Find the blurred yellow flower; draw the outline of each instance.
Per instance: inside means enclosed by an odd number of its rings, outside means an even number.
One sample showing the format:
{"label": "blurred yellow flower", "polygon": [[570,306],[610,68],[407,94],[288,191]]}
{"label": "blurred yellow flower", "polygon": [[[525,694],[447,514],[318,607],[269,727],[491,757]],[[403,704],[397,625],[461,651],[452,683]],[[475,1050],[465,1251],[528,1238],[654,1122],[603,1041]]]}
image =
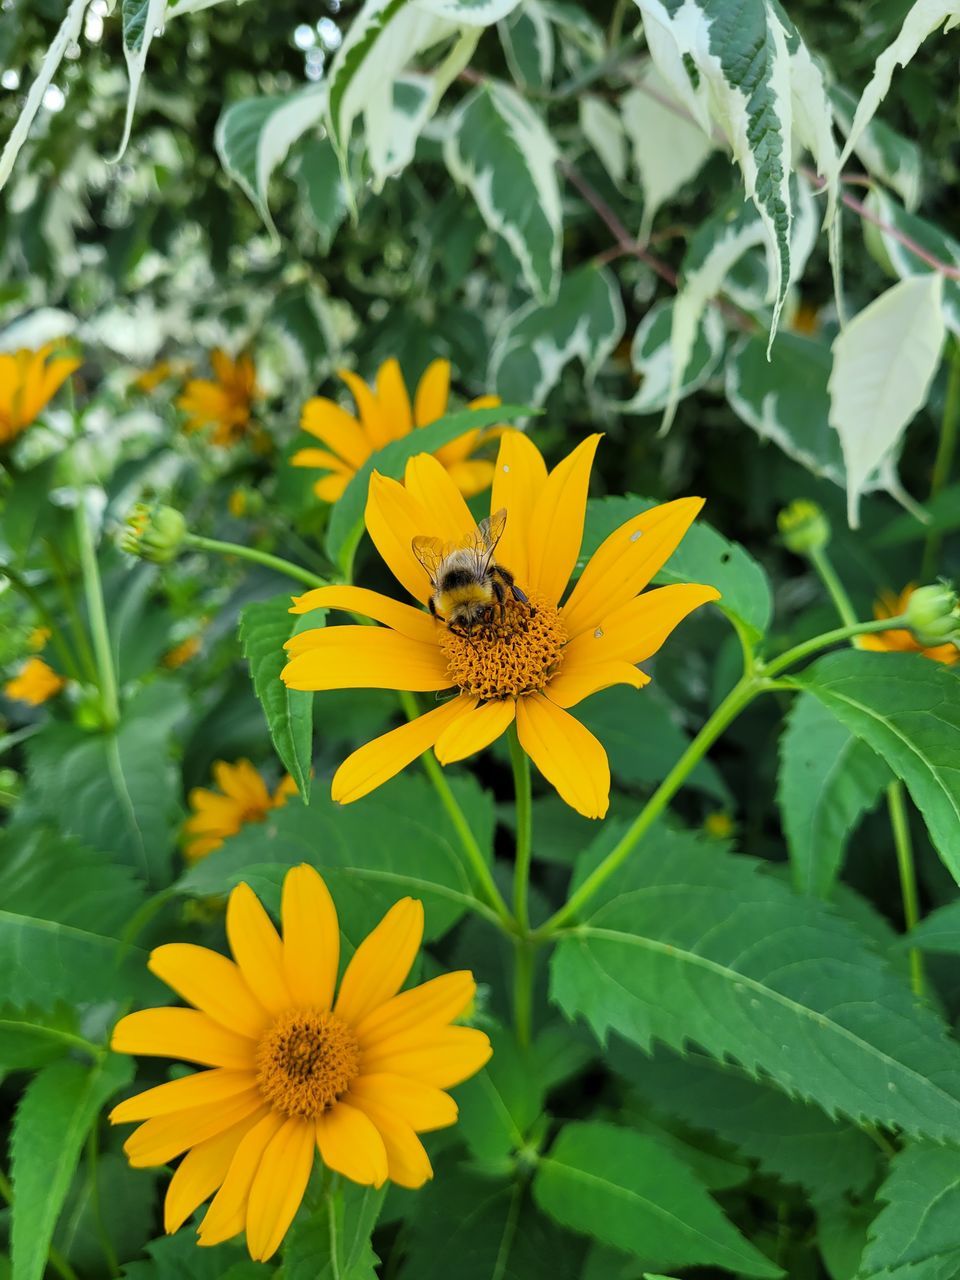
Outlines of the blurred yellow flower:
{"label": "blurred yellow flower", "polygon": [[245,824],[262,822],[269,811],[285,804],[290,795],[296,794],[296,784],[286,775],[271,795],[260,774],[247,758],[231,763],[216,761],[213,766],[214,779],[219,791],[199,787],[191,790],[188,799],[192,814],[184,824],[183,843],[184,858],[193,863],[220,846],[225,838],[237,833]]}
{"label": "blurred yellow flower", "polygon": [[162,664],[165,668],[176,669],[188,662],[200,652],[202,645],[201,638],[199,634],[189,636],[164,654]]}
{"label": "blurred yellow flower", "polygon": [[[300,426],[325,444],[327,449],[304,448],[292,457],[293,466],[319,468],[329,473],[314,482],[315,495],[327,502],[335,502],[368,458],[385,445],[443,417],[447,412],[451,369],[449,361],[438,358],[429,365],[419,381],[412,406],[398,361],[392,357],[380,366],[373,389],[351,370],[339,369],[338,376],[347,384],[357,405],[356,417],[330,399],[316,396],[304,404]],[[472,458],[474,450],[500,433],[497,428],[474,429],[436,451],[435,455],[465,498],[480,492],[489,486],[493,477],[493,461]],[[483,396],[470,401],[467,408],[495,407],[501,402],[498,396]]]}
{"label": "blurred yellow flower", "polygon": [[58,344],[51,342],[37,350],[21,350],[15,353],[0,353],[0,446],[11,443],[25,428],[30,426],[70,375],[82,364],[82,359],[73,356],[53,354]]}
{"label": "blurred yellow flower", "polygon": [[732,837],[736,829],[735,824],[731,816],[723,811],[716,811],[707,815],[703,824],[703,830],[709,837],[719,840],[724,840]]}
{"label": "blurred yellow flower", "polygon": [[215,349],[210,357],[215,379],[191,379],[175,402],[185,416],[185,429],[190,432],[212,427],[211,442],[226,447],[236,443],[247,434],[251,424],[252,401],[258,393],[253,360],[249,354],[243,353],[234,361],[223,350]]}
{"label": "blurred yellow flower", "polygon": [[190,361],[173,359],[161,359],[149,368],[141,372],[133,379],[132,386],[136,389],[148,394],[169,379],[182,377],[187,374],[192,366]]}
{"label": "blurred yellow flower", "polygon": [[25,664],[18,675],[7,682],[4,686],[4,692],[7,697],[37,706],[45,702],[63,689],[66,683],[65,679],[56,672],[40,657],[31,657]]}
{"label": "blurred yellow flower", "polygon": [[[908,629],[896,629],[856,637],[855,642],[858,647],[869,650],[885,652],[907,652],[918,653],[933,660],[950,665],[960,661],[960,651],[954,643],[923,647]],[[916,584],[909,584],[899,595],[889,590],[883,591],[874,607],[874,616],[878,619],[900,616],[906,612],[910,598],[916,590]]]}
{"label": "blurred yellow flower", "polygon": [[[560,605],[580,554],[590,473],[599,435],[590,436],[549,473],[538,450],[525,434],[510,429],[502,434],[491,498],[491,512],[506,518],[495,544],[496,564],[520,590],[501,589],[502,600],[487,605],[490,618],[466,631],[446,625],[442,618],[372,591],[350,586],[319,587],[294,601],[294,614],[322,607],[368,616],[386,626],[330,626],[303,632],[286,643],[290,659],[280,676],[293,689],[377,688],[452,693],[431,710],[355,751],[333,777],[332,798],[346,804],[367,794],[432,747],[442,765],[458,761],[490,745],[516,721],[519,743],[564,800],[586,817],[601,818],[608,808],[610,773],[603,745],[567,710],[599,690],[621,683],[640,689],[651,679],[635,665],[655,655],[677,624],[694,609],[720,595],[711,585],[673,584],[639,595],[683,538],[703,504],[702,498],[682,498],[636,515],[608,537],[591,558],[564,603]],[[433,541],[446,555],[451,547],[469,548],[484,568],[489,562],[474,519],[452,478],[437,459],[423,453],[409,460],[403,484],[373,472],[365,515],[367,531],[392,573],[419,604],[435,606],[436,587],[413,543]]]}
{"label": "blurred yellow flower", "polygon": [[388,1178],[404,1187],[419,1188],[433,1173],[418,1134],[455,1124],[458,1106],[445,1090],[475,1074],[491,1056],[490,1040],[477,1029],[450,1025],[474,997],[475,983],[469,971],[448,973],[398,994],[420,949],[424,917],[421,903],[408,897],[396,903],[352,955],[336,993],[341,944],[337,911],[323,880],[310,865],[288,871],[282,890],[282,939],[250,886],[242,882],[230,893],[225,926],[233,958],[184,942],[164,945],[151,952],[149,969],[195,1008],[158,1008],[131,1013],[117,1022],[112,1039],[113,1051],[183,1059],[210,1068],[164,1083],[119,1104],[109,1116],[113,1123],[142,1121],[123,1146],[133,1167],[161,1166],[186,1153],[166,1190],[165,1229],[172,1234],[213,1194],[198,1231],[200,1245],[212,1246],[245,1232],[250,1257],[265,1261],[276,1252],[301,1203],[318,1152],[327,1168],[361,1185],[381,1186]]}
{"label": "blurred yellow flower", "polygon": [[43,650],[51,636],[52,632],[50,628],[45,626],[34,627],[28,638],[28,644],[31,650],[35,652],[39,652]]}

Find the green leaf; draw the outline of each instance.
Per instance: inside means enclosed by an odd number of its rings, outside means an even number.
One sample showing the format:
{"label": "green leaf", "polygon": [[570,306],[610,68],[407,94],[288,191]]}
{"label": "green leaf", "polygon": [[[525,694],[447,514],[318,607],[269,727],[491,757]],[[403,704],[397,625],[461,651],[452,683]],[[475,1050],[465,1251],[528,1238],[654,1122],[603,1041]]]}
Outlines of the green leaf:
{"label": "green leaf", "polygon": [[[754,1076],[762,1072],[786,1092],[816,1103],[828,1111],[942,1139],[960,1137],[960,1048],[947,1038],[940,1018],[914,1000],[909,989],[854,926],[814,899],[799,896],[751,859],[730,855],[689,835],[658,828],[648,834],[628,864],[602,887],[581,923],[558,945],[551,962],[551,996],[569,1016],[583,1015],[601,1041],[611,1029],[645,1050],[655,1038],[681,1051],[692,1040],[717,1059],[730,1056]],[[594,863],[581,858],[575,881],[581,882]]]}
{"label": "green leaf", "polygon": [[318,380],[327,373],[337,353],[337,339],[331,321],[327,299],[314,283],[307,281],[290,286],[277,295],[266,319],[275,326],[285,344],[292,363],[299,364],[308,380]]}
{"label": "green leaf", "polygon": [[926,822],[931,838],[949,871],[960,883],[960,773],[956,767],[960,745],[960,682],[952,669],[918,655],[848,651],[824,656],[790,683],[813,694],[838,720],[872,748],[904,782]]}
{"label": "green leaf", "polygon": [[531,413],[531,408],[521,405],[502,405],[497,407],[461,410],[447,415],[392,442],[373,454],[353,476],[343,494],[332,509],[326,539],[326,550],[331,559],[342,566],[350,562],[363,531],[363,521],[371,473],[375,470],[388,477],[402,479],[406,463],[410,457],[422,453],[432,453],[473,429],[493,426]]}
{"label": "green leaf", "polygon": [[753,1079],[729,1062],[718,1063],[698,1055],[682,1058],[660,1049],[650,1058],[616,1041],[611,1047],[611,1064],[656,1110],[675,1116],[696,1129],[710,1131],[756,1162],[763,1171],[802,1188],[820,1203],[829,1203],[849,1193],[863,1195],[873,1180],[879,1152],[873,1141],[860,1129],[829,1116],[815,1106],[787,1097],[762,1081]]}
{"label": "green leaf", "polygon": [[495,1053],[484,1070],[458,1089],[457,1098],[460,1110],[458,1130],[475,1161],[502,1175],[509,1174],[512,1154],[520,1150],[534,1125],[542,1116],[546,1087],[542,1075],[540,1055],[536,1048],[522,1049],[510,1033],[496,1029],[489,1033]]}
{"label": "green leaf", "polygon": [[3,495],[2,509],[0,509],[0,527],[5,541],[20,563],[24,563],[39,532],[57,516],[57,510],[49,501],[49,494],[54,485],[54,475],[58,459],[50,458],[29,469],[17,473],[16,480]]}
{"label": "green leaf", "polygon": [[[427,938],[437,938],[459,920],[474,899],[474,886],[457,837],[425,778],[399,777],[356,804],[341,807],[329,800],[326,788],[307,811],[294,797],[285,807],[272,811],[262,824],[248,826],[190,869],[176,884],[181,893],[202,897],[223,895],[242,879],[275,902],[286,869],[304,861],[316,867],[324,876],[336,901],[343,931],[356,944],[395,901],[407,894],[424,900]],[[469,779],[451,780],[474,834],[489,858],[492,845],[492,814],[488,797]]]}
{"label": "green leaf", "polygon": [[[934,268],[906,246],[905,240],[915,243],[929,255],[955,269],[960,271],[960,240],[915,213],[910,212],[885,192],[874,187],[865,201],[869,213],[883,225],[878,227],[864,219],[863,225],[868,248],[872,248],[874,241],[880,245],[886,260],[883,266],[892,268],[901,279],[931,272]],[[960,335],[960,280],[943,278],[943,307],[946,324],[955,335]]]}
{"label": "green leaf", "polygon": [[[764,571],[741,546],[728,540],[699,518],[685,535],[681,543],[654,579],[655,583],[693,582],[715,586],[722,594],[717,606],[742,622],[758,636],[766,631],[772,614],[772,594]],[[583,539],[575,573],[579,574],[604,539],[632,517],[657,504],[654,500],[631,495],[588,501]]]}
{"label": "green leaf", "polygon": [[306,207],[318,236],[320,253],[327,254],[347,211],[347,201],[343,186],[338,158],[329,138],[310,138],[303,144],[298,171],[298,177],[304,194]]}
{"label": "green leaf", "polygon": [[[913,211],[919,202],[922,182],[922,153],[919,144],[899,133],[881,120],[874,119],[862,133],[854,149],[870,174],[879,179],[894,190],[907,208]],[[829,93],[841,126],[848,131],[857,103],[856,97],[841,85],[832,85]]]}
{"label": "green leaf", "polygon": [[606,268],[589,264],[563,278],[555,300],[545,305],[533,299],[515,312],[500,330],[491,350],[488,383],[505,399],[540,406],[557,384],[565,367],[574,359],[582,361],[587,385],[591,383],[623,335],[625,321],[618,284]]}
{"label": "green leaf", "polygon": [[327,1193],[309,1212],[301,1211],[284,1241],[283,1280],[376,1280],[377,1259],[369,1242],[383,1203],[386,1188],[363,1187],[343,1179],[334,1194]]}
{"label": "green leaf", "polygon": [[731,1224],[692,1173],[664,1147],[648,1137],[602,1122],[567,1124],[551,1149],[539,1162],[532,1187],[537,1203],[561,1224],[643,1258],[645,1264],[664,1267],[711,1264],[748,1277],[776,1277],[783,1273],[748,1242]]}
{"label": "green leaf", "polygon": [[797,699],[789,714],[786,732],[781,736],[778,799],[790,855],[794,883],[799,891],[827,899],[842,867],[847,840],[863,813],[873,807],[892,776],[881,758],[834,716],[822,703],[808,694]]}
{"label": "green leaf", "polygon": [[133,1077],[133,1063],[128,1057],[112,1054],[91,1068],[72,1061],[59,1062],[44,1068],[29,1084],[16,1111],[11,1138],[11,1172],[13,1188],[11,1243],[14,1276],[19,1280],[40,1280],[45,1271],[48,1250],[57,1219],[71,1183],[85,1137],[105,1102]]}
{"label": "green leaf", "polygon": [[[640,388],[631,399],[617,406],[622,413],[653,414],[666,408],[671,396],[673,381],[673,352],[671,341],[674,319],[674,299],[658,301],[646,314],[635,332],[631,347],[631,363],[634,372],[640,380]],[[723,354],[725,339],[724,325],[716,308],[707,308],[700,315],[685,369],[674,390],[677,400],[683,399],[702,387],[714,374]]]}
{"label": "green leaf", "polygon": [[276,752],[287,771],[293,777],[304,803],[309,805],[312,767],[313,693],[288,690],[279,677],[286,662],[284,644],[293,634],[322,625],[326,611],[315,611],[294,619],[290,613],[291,596],[283,594],[269,601],[252,603],[244,608],[240,615],[239,635],[243,656],[248,659],[255,692],[263,708]]}
{"label": "green leaf", "polygon": [[86,1050],[86,1046],[78,1031],[76,1011],[62,1002],[47,1010],[34,1005],[19,1008],[0,1002],[0,1073],[24,1069],[36,1069],[79,1048]]}
{"label": "green leaf", "polygon": [[858,1275],[865,1280],[954,1280],[960,1269],[960,1153],[954,1148],[915,1143],[893,1156],[888,1177],[877,1193],[886,1206],[872,1224]]}
{"label": "green leaf", "polygon": [[63,833],[116,858],[153,886],[169,882],[172,846],[179,817],[179,775],[171,760],[173,727],[185,711],[181,684],[166,678],[144,689],[129,705],[116,732],[89,732],[69,724],[50,725],[28,744],[29,780],[28,797],[36,810]]}
{"label": "green leaf", "polygon": [[198,1248],[195,1228],[188,1225],[174,1235],[156,1239],[145,1247],[149,1260],[128,1263],[123,1270],[124,1280],[262,1280],[264,1273],[262,1265],[250,1260],[242,1244],[231,1241],[214,1247]]}
{"label": "green leaf", "polygon": [[155,35],[163,26],[168,0],[122,0],[123,50],[127,67],[129,85],[123,132],[116,159],[123,155],[129,140],[140,83],[143,74],[150,45]]}
{"label": "green leaf", "polygon": [[552,82],[555,60],[555,43],[552,26],[542,0],[527,0],[524,4],[513,9],[504,21],[499,22],[498,30],[505,57],[513,78],[517,84],[525,88],[542,89],[548,88]]}
{"label": "green leaf", "polygon": [[81,1163],[63,1208],[54,1237],[54,1246],[83,1274],[101,1275],[104,1267],[104,1255],[98,1215],[101,1220],[120,1261],[138,1256],[155,1228],[156,1178],[147,1170],[130,1168],[123,1156],[106,1151],[96,1161],[96,1192],[94,1191],[92,1171],[88,1160]]}
{"label": "green leaf", "polygon": [[960,900],[947,904],[932,911],[902,940],[902,945],[919,948],[927,952],[943,954],[960,954]]}
{"label": "green leaf", "polygon": [[444,148],[444,158],[453,180],[469,189],[488,228],[503,239],[518,264],[527,287],[542,304],[554,298],[560,285],[562,210],[555,167],[557,156],[556,146],[537,112],[511,88],[502,82],[489,81],[473,90],[452,114]]}

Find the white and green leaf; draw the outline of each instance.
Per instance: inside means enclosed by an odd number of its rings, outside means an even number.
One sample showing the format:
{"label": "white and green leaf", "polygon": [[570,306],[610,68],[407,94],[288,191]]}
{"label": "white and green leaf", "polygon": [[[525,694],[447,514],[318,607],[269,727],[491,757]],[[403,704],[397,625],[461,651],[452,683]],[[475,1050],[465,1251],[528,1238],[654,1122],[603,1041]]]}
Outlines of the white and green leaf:
{"label": "white and green leaf", "polygon": [[[882,265],[902,279],[935,271],[935,267],[918,255],[906,242],[911,241],[927,254],[956,272],[960,272],[960,240],[924,218],[907,210],[887,193],[874,187],[864,202],[869,213],[880,225],[864,220],[863,225],[865,243],[874,255],[883,259]],[[945,322],[953,334],[960,337],[960,278],[943,276],[943,307]]]}
{"label": "white and green leaf", "polygon": [[413,0],[414,7],[424,10],[439,17],[465,25],[475,26],[483,28],[491,25],[509,16],[520,5],[520,0]]}
{"label": "white and green leaf", "polygon": [[515,82],[522,87],[545,90],[552,83],[556,56],[554,31],[545,6],[540,0],[526,0],[523,5],[512,10],[509,15],[498,24],[498,31],[509,70]]}
{"label": "white and green leaf", "polygon": [[579,101],[579,122],[586,142],[599,159],[612,181],[618,185],[624,180],[627,170],[627,146],[623,123],[619,114],[601,97],[591,94],[583,94]]}
{"label": "white and green leaf", "polygon": [[115,159],[119,160],[125,151],[129,140],[137,98],[150,46],[155,35],[161,31],[164,23],[168,0],[122,0],[123,51],[127,67],[129,86],[122,137]]}
{"label": "white and green leaf", "polygon": [[[669,402],[674,381],[673,349],[671,339],[675,299],[665,299],[656,303],[646,314],[635,332],[631,348],[631,363],[634,373],[640,381],[639,389],[630,400],[616,406],[621,413],[650,414],[662,411]],[[723,354],[726,337],[725,327],[717,309],[707,306],[700,317],[695,337],[685,369],[673,393],[678,402],[695,392],[714,376]]]}

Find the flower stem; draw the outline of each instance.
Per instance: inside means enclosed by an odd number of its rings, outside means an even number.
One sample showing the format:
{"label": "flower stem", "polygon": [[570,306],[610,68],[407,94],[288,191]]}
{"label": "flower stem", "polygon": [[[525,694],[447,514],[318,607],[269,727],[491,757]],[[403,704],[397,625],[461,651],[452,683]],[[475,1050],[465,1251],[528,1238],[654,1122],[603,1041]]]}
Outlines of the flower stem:
{"label": "flower stem", "polygon": [[[425,771],[458,835],[465,854],[471,866],[484,899],[505,926],[512,932],[513,922],[508,908],[493,879],[492,874],[469,823],[432,751],[428,749],[421,758]],[[415,697],[409,691],[398,691],[398,697],[408,719],[414,719],[420,714]]]}
{"label": "flower stem", "polygon": [[828,556],[823,549],[814,549],[809,554],[810,559],[833,602],[839,616],[846,627],[856,625],[857,619],[852,603]]}
{"label": "flower stem", "polygon": [[61,556],[52,542],[44,540],[49,554],[52,570],[66,610],[75,650],[80,666],[86,673],[86,678],[93,684],[97,684],[97,669],[89,638],[78,608],[68,572]]}
{"label": "flower stem", "polygon": [[524,1048],[530,1046],[532,1034],[533,983],[534,973],[534,944],[529,938],[518,936],[515,940],[514,994],[514,1018],[517,1042]]}
{"label": "flower stem", "polygon": [[835,644],[859,635],[879,632],[908,626],[906,616],[899,615],[895,617],[863,622],[857,622],[823,633],[793,647],[769,662],[759,665],[758,670],[766,676],[774,677],[804,658]]}
{"label": "flower stem", "polygon": [[97,1121],[94,1121],[87,1139],[87,1175],[90,1191],[90,1199],[97,1233],[109,1274],[113,1277],[120,1277],[119,1261],[108,1231],[103,1213],[99,1182],[99,1139]]}
{"label": "flower stem", "polygon": [[519,929],[525,934],[529,929],[529,909],[528,905],[529,877],[532,848],[532,811],[530,766],[528,757],[520,745],[515,723],[509,728],[508,737],[515,792],[516,818],[516,839],[514,885],[514,913]]}
{"label": "flower stem", "polygon": [[89,623],[95,658],[104,728],[115,729],[120,717],[118,685],[108,626],[102,586],[93,535],[80,488],[77,504],[74,509],[75,522]]}
{"label": "flower stem", "polygon": [[327,580],[283,558],[239,544],[205,537],[188,532],[183,539],[183,545],[207,552],[238,557],[274,570],[311,588],[321,587],[329,585]]}
{"label": "flower stem", "polygon": [[[899,780],[895,780],[887,787],[887,802],[896,851],[900,882],[905,925],[907,932],[912,931],[919,921],[919,902],[912,847],[903,786]],[[909,951],[911,986],[916,996],[924,997],[924,978],[922,957],[918,948],[911,947]]]}
{"label": "flower stem", "polygon": [[[950,363],[944,410],[931,482],[930,499],[935,498],[947,483],[952,469],[960,426],[960,342],[953,340],[950,345],[949,357]],[[921,572],[922,581],[928,581],[935,571],[942,541],[942,534],[932,529],[926,537]]]}

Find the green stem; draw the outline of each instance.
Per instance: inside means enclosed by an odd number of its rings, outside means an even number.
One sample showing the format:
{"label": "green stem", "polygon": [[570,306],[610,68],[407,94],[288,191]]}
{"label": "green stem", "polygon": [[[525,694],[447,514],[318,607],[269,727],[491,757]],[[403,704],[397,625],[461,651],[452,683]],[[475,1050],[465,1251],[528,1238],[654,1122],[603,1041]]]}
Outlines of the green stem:
{"label": "green stem", "polygon": [[102,1205],[100,1193],[98,1168],[99,1164],[99,1139],[97,1123],[94,1122],[87,1139],[87,1172],[90,1188],[90,1199],[97,1233],[110,1276],[116,1277],[120,1275],[119,1261],[108,1232],[102,1210]]}
{"label": "green stem", "polygon": [[323,587],[329,585],[327,580],[283,558],[239,544],[188,533],[183,540],[183,545],[212,553],[238,557],[274,570],[311,588]]}
{"label": "green stem", "polygon": [[104,727],[108,729],[116,728],[120,717],[118,684],[110,638],[101,579],[93,535],[84,504],[82,486],[78,485],[78,499],[74,511],[76,529],[88,616],[96,664]]}
{"label": "green stem", "polygon": [[[513,923],[509,910],[493,879],[492,874],[464,813],[452,791],[442,769],[431,750],[427,750],[421,757],[424,769],[457,833],[464,851],[471,866],[484,899],[504,925],[512,932]],[[415,719],[420,714],[414,695],[406,691],[398,691],[399,702],[409,720]]]}
{"label": "green stem", "polygon": [[55,622],[53,617],[37,591],[15,570],[10,566],[0,563],[0,576],[6,577],[13,588],[31,604],[43,623],[51,631],[51,640],[59,655],[67,674],[75,680],[80,681],[79,669]]}
{"label": "green stem", "polygon": [[93,684],[97,683],[97,668],[89,637],[78,608],[67,568],[57,549],[51,541],[45,540],[53,571],[66,611],[76,652],[81,666],[85,670],[87,678]]}
{"label": "green stem", "polygon": [[513,775],[516,811],[516,839],[514,885],[514,913],[519,929],[525,934],[529,929],[529,877],[532,849],[532,808],[530,766],[529,759],[520,745],[515,723],[509,729],[508,738]]}
{"label": "green stem", "polygon": [[847,626],[856,625],[857,617],[851,601],[829,558],[823,549],[817,549],[810,552],[810,559],[830,596],[841,620]]}
{"label": "green stem", "polygon": [[606,42],[608,51],[616,48],[620,41],[626,5],[626,0],[615,0],[614,7],[608,29]]}
{"label": "green stem", "polygon": [[907,626],[907,619],[902,614],[895,617],[850,624],[816,636],[791,648],[776,658],[758,667],[761,673],[769,677],[774,677],[804,658],[825,648],[859,635],[879,632]]}
{"label": "green stem", "polygon": [[577,915],[602,886],[623,864],[718,737],[767,685],[763,679],[744,675],[717,707],[614,848],[592,872],[568,900],[533,936],[538,939],[549,936]]}
{"label": "green stem", "polygon": [[[960,428],[960,342],[952,341],[950,351],[950,364],[944,409],[938,444],[931,481],[930,498],[935,498],[948,482],[953,465]],[[924,581],[929,580],[935,571],[942,541],[942,534],[932,530],[926,537],[920,578]]]}
{"label": "green stem", "polygon": [[[47,1254],[49,1265],[64,1280],[78,1280],[77,1274],[69,1263],[54,1245],[50,1244]],[[13,1206],[13,1190],[10,1180],[4,1172],[0,1170],[0,1194],[9,1206]]]}
{"label": "green stem", "polygon": [[518,936],[515,940],[514,994],[514,1018],[517,1041],[523,1047],[527,1047],[531,1044],[532,1028],[534,961],[535,945],[529,938]]}
{"label": "green stem", "polygon": [[[903,786],[900,781],[896,780],[887,787],[887,803],[894,838],[901,889],[905,926],[908,933],[914,929],[919,920],[919,902],[911,839]],[[918,948],[910,947],[909,960],[912,990],[919,997],[924,996],[924,978],[922,957]]]}

